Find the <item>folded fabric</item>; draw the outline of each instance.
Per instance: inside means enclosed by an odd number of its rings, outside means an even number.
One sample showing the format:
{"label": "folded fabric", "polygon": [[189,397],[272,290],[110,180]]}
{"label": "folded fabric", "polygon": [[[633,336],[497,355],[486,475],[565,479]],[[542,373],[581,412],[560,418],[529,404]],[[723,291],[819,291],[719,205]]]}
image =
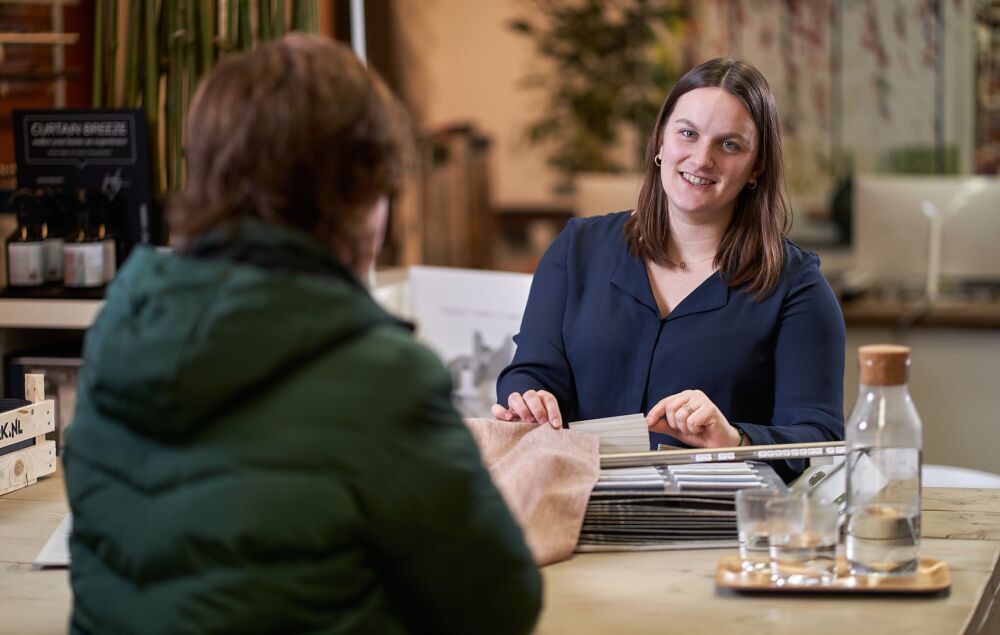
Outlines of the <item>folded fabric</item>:
{"label": "folded fabric", "polygon": [[599,439],[594,436],[570,430],[555,430],[551,426],[483,419],[466,419],[465,423],[475,439],[492,479],[522,530],[527,544],[536,563],[540,566],[560,561],[570,556],[575,549],[590,495],[600,473]]}

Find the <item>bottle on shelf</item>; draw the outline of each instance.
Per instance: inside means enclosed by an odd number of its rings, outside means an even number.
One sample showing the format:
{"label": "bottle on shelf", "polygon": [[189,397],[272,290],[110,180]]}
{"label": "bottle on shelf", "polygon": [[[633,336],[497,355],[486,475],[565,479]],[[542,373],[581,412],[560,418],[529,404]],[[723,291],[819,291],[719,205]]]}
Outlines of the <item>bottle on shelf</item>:
{"label": "bottle on shelf", "polygon": [[922,423],[908,391],[910,352],[909,347],[890,345],[874,345],[859,347],[860,385],[857,401],[846,425],[847,483],[846,556],[852,575],[900,576],[915,573],[919,563],[922,446]]}
{"label": "bottle on shelf", "polygon": [[82,188],[77,191],[75,199],[76,226],[67,237],[64,249],[64,286],[75,288],[91,288],[105,285],[104,264],[104,247],[99,232],[99,214],[95,207],[95,196]]}
{"label": "bottle on shelf", "polygon": [[112,216],[112,202],[105,193],[99,191],[93,194],[95,203],[93,207],[97,216],[98,228],[97,233],[102,245],[104,282],[109,284],[116,274],[117,266],[117,237],[116,224]]}
{"label": "bottle on shelf", "polygon": [[33,191],[28,189],[17,190],[9,202],[15,212],[17,220],[17,229],[7,238],[6,245],[8,283],[9,287],[40,287],[45,283],[44,268],[44,256],[42,222],[38,200]]}
{"label": "bottle on shelf", "polygon": [[65,238],[68,231],[65,207],[59,199],[57,192],[51,189],[36,190],[42,216],[43,254],[44,277],[46,284],[62,286],[64,277],[64,251]]}
{"label": "bottle on shelf", "polygon": [[108,195],[109,205],[109,212],[108,223],[115,245],[115,268],[116,272],[121,268],[128,253],[130,245],[128,243],[126,227],[126,211],[124,198],[119,191],[118,193]]}

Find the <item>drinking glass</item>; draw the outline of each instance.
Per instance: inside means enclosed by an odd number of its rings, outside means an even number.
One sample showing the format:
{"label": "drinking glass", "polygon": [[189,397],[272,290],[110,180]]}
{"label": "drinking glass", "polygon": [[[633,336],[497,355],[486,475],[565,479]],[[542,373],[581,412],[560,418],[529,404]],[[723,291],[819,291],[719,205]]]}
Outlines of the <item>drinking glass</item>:
{"label": "drinking glass", "polygon": [[793,493],[772,499],[765,504],[769,527],[769,550],[772,582],[777,585],[811,586],[826,585],[834,581],[836,570],[836,549],[839,535],[837,509],[835,505],[814,501],[803,493]]}
{"label": "drinking glass", "polygon": [[736,507],[741,564],[741,568],[746,572],[768,571],[770,567],[769,548],[769,524],[765,504],[781,494],[776,488],[747,488],[736,491]]}

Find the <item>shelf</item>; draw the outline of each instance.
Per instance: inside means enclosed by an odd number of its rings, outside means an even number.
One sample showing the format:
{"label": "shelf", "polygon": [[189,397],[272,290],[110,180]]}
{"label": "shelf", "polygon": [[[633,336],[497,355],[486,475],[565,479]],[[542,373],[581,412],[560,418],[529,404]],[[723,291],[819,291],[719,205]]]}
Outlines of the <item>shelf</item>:
{"label": "shelf", "polygon": [[76,44],[80,36],[75,33],[57,33],[53,32],[45,33],[9,32],[0,32],[0,44],[54,45],[63,46],[67,46]]}
{"label": "shelf", "polygon": [[0,4],[8,4],[41,5],[41,4],[54,6],[75,5],[79,4],[79,0],[0,0]]}
{"label": "shelf", "polygon": [[22,72],[0,72],[0,80],[15,81],[51,81],[59,79],[74,79],[81,75],[79,69],[67,69],[62,71],[58,71],[47,69],[39,69]]}
{"label": "shelf", "polygon": [[34,299],[16,299],[2,298],[0,302],[0,328],[70,329],[85,329],[90,326],[103,304],[101,300]]}
{"label": "shelf", "polygon": [[844,318],[848,328],[866,326],[902,328],[938,328],[995,330],[1000,327],[1000,302],[943,301],[930,306],[916,302],[883,301],[876,299],[863,298],[844,303],[842,307]]}

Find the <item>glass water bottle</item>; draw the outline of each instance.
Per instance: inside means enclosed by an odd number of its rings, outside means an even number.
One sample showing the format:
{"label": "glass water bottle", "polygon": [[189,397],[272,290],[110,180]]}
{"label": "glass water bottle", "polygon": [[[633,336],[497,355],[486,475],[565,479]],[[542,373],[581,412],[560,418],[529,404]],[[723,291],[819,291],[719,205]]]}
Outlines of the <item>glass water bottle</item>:
{"label": "glass water bottle", "polygon": [[908,347],[891,345],[872,345],[859,348],[860,384],[858,398],[846,426],[847,466],[847,513],[846,556],[852,575],[900,576],[915,573],[919,562],[922,445],[921,420],[907,390],[911,351]]}

